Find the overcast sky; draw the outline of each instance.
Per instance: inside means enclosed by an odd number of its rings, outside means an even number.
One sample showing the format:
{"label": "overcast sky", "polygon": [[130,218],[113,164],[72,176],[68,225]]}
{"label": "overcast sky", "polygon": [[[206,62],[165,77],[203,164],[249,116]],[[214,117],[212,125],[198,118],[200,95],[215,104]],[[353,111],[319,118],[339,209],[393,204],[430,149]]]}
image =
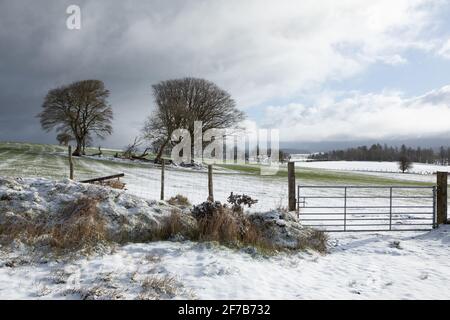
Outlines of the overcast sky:
{"label": "overcast sky", "polygon": [[[35,116],[40,112],[43,99],[49,89],[83,79],[102,79],[111,93],[110,102],[115,113],[114,134],[101,144],[108,146],[120,147],[132,140],[153,108],[151,85],[162,80],[187,76],[202,77],[213,81],[232,94],[239,108],[248,113],[248,126],[281,128],[281,140],[302,142],[377,139],[382,142],[397,138],[408,139],[431,137],[450,133],[450,1],[402,0],[371,1],[351,0],[332,1],[276,0],[271,1],[255,0],[166,0],[156,1],[144,0],[48,1],[0,0],[0,140],[40,142],[55,142],[55,134],[43,133]],[[81,30],[68,30],[66,26],[66,9],[71,3],[81,7]]]}

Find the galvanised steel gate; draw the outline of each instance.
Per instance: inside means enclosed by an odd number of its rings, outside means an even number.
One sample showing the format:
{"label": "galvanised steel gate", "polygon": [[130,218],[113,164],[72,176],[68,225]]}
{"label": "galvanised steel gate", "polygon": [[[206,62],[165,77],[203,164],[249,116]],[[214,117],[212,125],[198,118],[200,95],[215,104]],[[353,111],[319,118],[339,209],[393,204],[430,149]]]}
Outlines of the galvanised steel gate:
{"label": "galvanised steel gate", "polygon": [[302,225],[332,232],[355,231],[423,231],[433,229],[436,225],[436,186],[418,186],[298,186],[297,209]]}

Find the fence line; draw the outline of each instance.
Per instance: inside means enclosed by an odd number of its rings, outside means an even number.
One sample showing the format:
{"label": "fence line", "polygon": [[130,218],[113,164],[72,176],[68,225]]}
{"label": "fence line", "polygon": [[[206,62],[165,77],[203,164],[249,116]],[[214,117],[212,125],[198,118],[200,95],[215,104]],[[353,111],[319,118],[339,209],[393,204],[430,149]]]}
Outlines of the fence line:
{"label": "fence line", "polygon": [[[42,177],[52,179],[62,179],[72,178],[76,181],[81,181],[124,173],[124,177],[120,181],[126,184],[126,192],[139,196],[147,200],[163,199],[167,200],[179,194],[187,197],[192,204],[198,204],[210,198],[224,203],[232,192],[236,194],[245,194],[259,201],[250,211],[267,211],[279,208],[293,209],[288,206],[292,200],[297,201],[296,183],[306,184],[301,175],[301,168],[288,164],[289,172],[287,178],[279,178],[265,177],[254,174],[239,173],[216,166],[212,167],[198,166],[187,168],[182,166],[168,165],[166,161],[164,166],[150,162],[123,160],[113,157],[113,155],[73,157],[69,154],[67,147],[15,144],[8,144],[2,152],[4,160],[0,164],[1,175],[16,177]],[[446,173],[438,173],[439,178],[436,195],[436,206],[439,213],[438,222],[443,223],[448,220],[447,211],[447,195],[445,191],[447,187],[444,183],[448,178]],[[295,181],[295,169],[300,169],[299,182]]]}

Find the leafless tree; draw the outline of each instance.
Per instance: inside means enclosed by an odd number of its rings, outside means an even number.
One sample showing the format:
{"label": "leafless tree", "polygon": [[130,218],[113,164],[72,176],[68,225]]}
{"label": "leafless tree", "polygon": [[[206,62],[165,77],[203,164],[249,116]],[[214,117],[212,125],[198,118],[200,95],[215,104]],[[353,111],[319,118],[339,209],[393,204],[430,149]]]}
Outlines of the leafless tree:
{"label": "leafless tree", "polygon": [[410,169],[412,168],[412,163],[406,155],[401,155],[398,162],[399,168],[402,172],[403,173],[404,173]]}
{"label": "leafless tree", "polygon": [[[151,147],[145,147],[143,150],[141,147],[144,141],[143,137],[137,136],[139,137],[135,137],[133,142],[126,146],[122,153],[121,154],[117,153],[115,157],[122,158],[132,160],[150,161],[146,158],[149,154],[150,149],[151,151]],[[139,151],[142,150],[144,151]]]}
{"label": "leafless tree", "polygon": [[69,133],[63,132],[61,133],[59,133],[56,138],[60,145],[67,146],[68,146],[69,142],[74,140],[74,139]]}
{"label": "leafless tree", "polygon": [[76,82],[69,85],[60,87],[49,91],[42,106],[43,110],[38,116],[40,120],[42,128],[47,131],[54,129],[59,132],[69,132],[74,138],[77,144],[73,156],[79,156],[85,153],[85,149],[86,145],[93,135],[102,138],[112,133],[112,126],[113,112],[107,101],[109,95],[109,91],[105,87],[103,82],[98,80],[83,80],[85,81]]}
{"label": "leafless tree", "polygon": [[152,86],[156,105],[156,109],[148,120],[144,128],[144,137],[158,144],[158,151],[156,157],[155,162],[159,162],[165,149],[170,142],[171,135],[174,130],[180,128],[188,129],[192,137],[194,130],[194,121],[202,121],[203,125],[203,131],[213,128],[221,129],[234,127],[245,118],[245,114],[237,109],[235,101],[231,98],[230,94],[213,83],[207,80],[195,78],[184,78],[179,79],[164,81]]}

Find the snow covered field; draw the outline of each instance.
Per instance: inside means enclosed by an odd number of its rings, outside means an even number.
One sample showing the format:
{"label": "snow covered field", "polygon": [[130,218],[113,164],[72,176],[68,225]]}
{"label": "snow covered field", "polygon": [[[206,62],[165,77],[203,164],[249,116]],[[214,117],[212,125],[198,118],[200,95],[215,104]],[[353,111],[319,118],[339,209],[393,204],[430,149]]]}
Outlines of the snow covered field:
{"label": "snow covered field", "polygon": [[[0,176],[21,177],[42,177],[54,179],[61,179],[69,177],[66,149],[58,146],[11,143],[2,143],[0,147]],[[109,157],[103,158],[85,157],[80,159],[74,159],[75,167],[75,180],[82,180],[120,173],[125,173],[124,181],[127,185],[128,192],[149,199],[159,199],[160,193],[160,182],[161,168],[151,163],[144,163],[125,161],[111,161]],[[286,201],[286,194],[287,186],[284,180],[279,179],[265,178],[258,175],[243,175],[230,170],[225,170],[215,167],[214,188],[216,200],[225,201],[231,192],[244,193],[255,196],[260,201],[254,210],[275,208]],[[180,194],[187,196],[192,203],[199,203],[205,201],[208,195],[206,170],[195,170],[184,168],[175,168],[167,166],[166,171],[165,194],[167,198]]]}
{"label": "snow covered field", "polygon": [[[302,161],[296,163],[296,166],[306,168],[326,169],[335,170],[355,171],[387,173],[400,173],[399,167],[397,162],[386,162],[364,161],[314,161],[308,162]],[[450,166],[443,166],[434,164],[414,163],[408,173],[412,173],[426,175],[430,175],[434,174],[438,171],[450,172]]]}
{"label": "snow covered field", "polygon": [[[66,148],[56,146],[13,143],[0,143],[0,176],[25,177],[43,177],[55,179],[60,179],[68,177],[67,152]],[[214,183],[214,192],[216,200],[225,201],[231,192],[247,194],[259,200],[258,204],[253,207],[254,210],[268,210],[287,205],[287,185],[285,176],[268,177],[232,170],[226,170],[215,166]],[[103,159],[88,157],[75,160],[75,179],[80,180],[120,173],[125,173],[124,181],[130,193],[149,199],[158,199],[160,194],[160,167],[149,163],[144,163],[120,161],[110,161],[111,153]],[[368,174],[344,172],[340,172],[338,167],[335,171],[329,170],[331,163],[307,162],[297,164],[301,166],[321,166],[325,168],[312,168],[302,167],[305,175],[298,179],[298,183],[303,185],[332,184],[396,184],[435,183],[435,176],[431,175],[384,173],[374,173]],[[207,184],[207,175],[205,171],[180,168],[175,168],[168,166],[166,170],[166,184],[165,194],[167,198],[180,194],[187,196],[192,203],[200,203],[208,197]]]}
{"label": "snow covered field", "polygon": [[101,299],[135,299],[142,290],[141,283],[146,278],[173,279],[176,289],[174,295],[166,298],[232,299],[450,299],[450,228],[446,226],[428,233],[352,234],[333,234],[330,241],[331,249],[325,256],[315,253],[281,254],[271,257],[255,256],[245,252],[206,244],[167,242],[160,242],[144,244],[133,244],[121,247],[111,254],[77,259],[70,262],[57,262],[39,263],[27,261],[26,257],[18,257],[13,253],[2,255],[0,267],[0,299],[77,299],[81,297]]}

